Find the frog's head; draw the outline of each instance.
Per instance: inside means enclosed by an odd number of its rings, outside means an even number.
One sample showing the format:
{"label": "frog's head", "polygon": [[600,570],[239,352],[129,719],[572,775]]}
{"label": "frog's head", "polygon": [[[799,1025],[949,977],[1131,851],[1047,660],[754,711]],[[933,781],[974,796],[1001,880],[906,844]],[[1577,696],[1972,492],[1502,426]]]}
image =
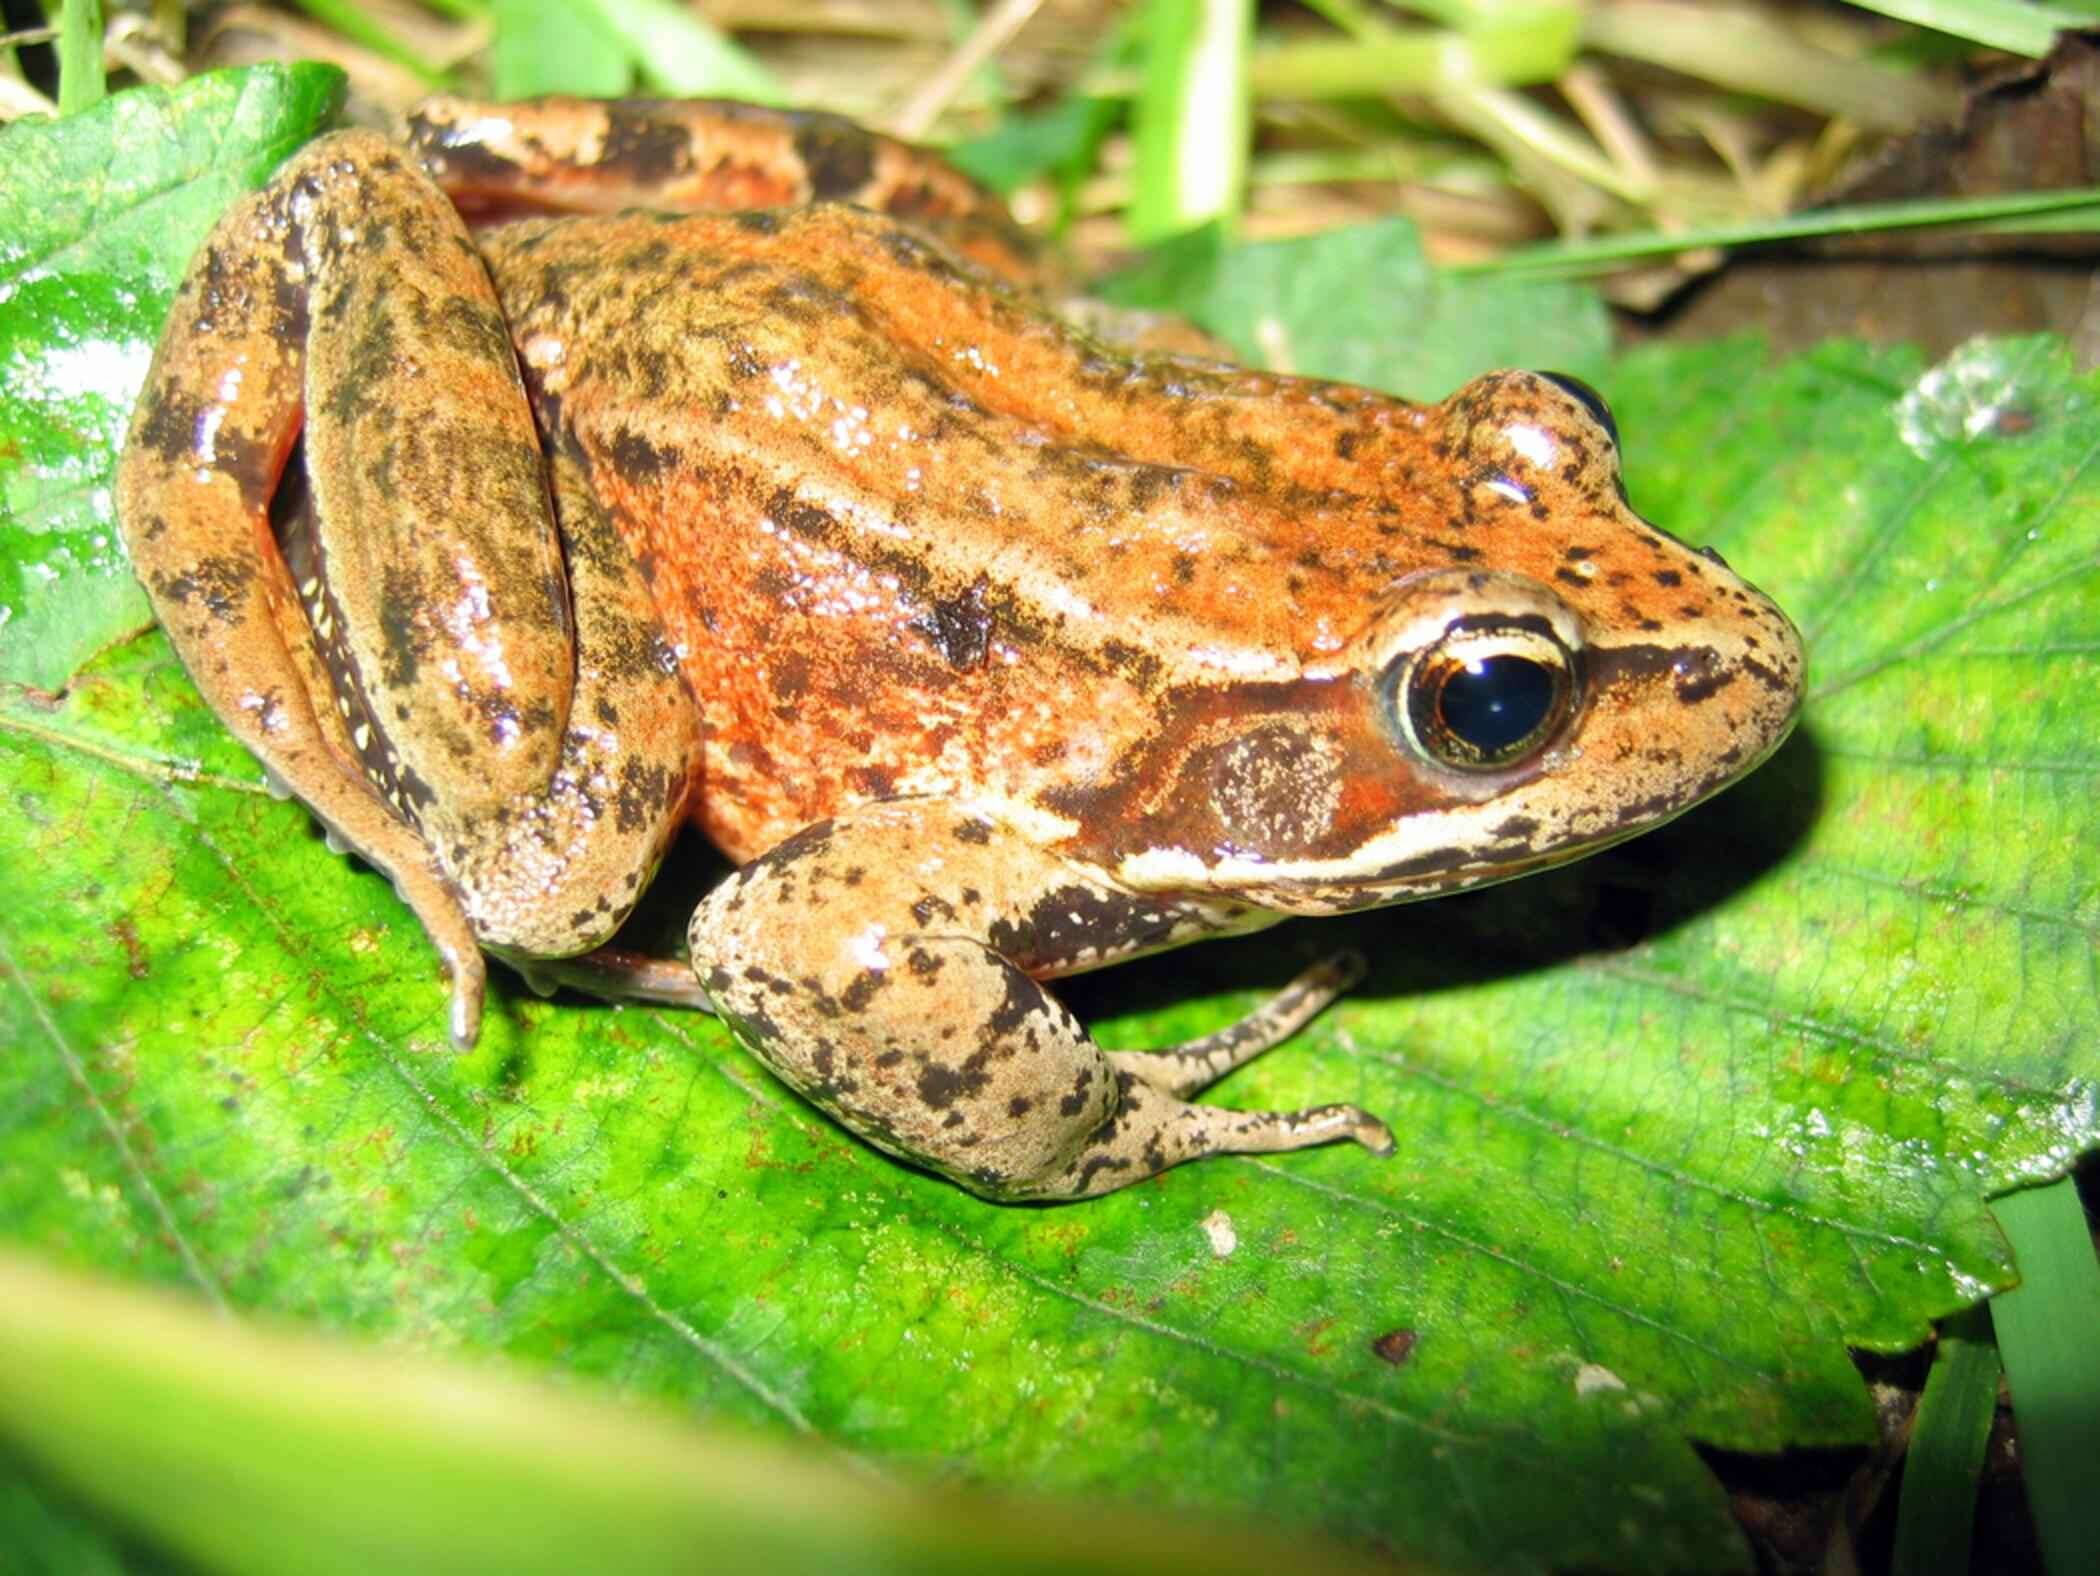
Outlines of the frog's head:
{"label": "frog's head", "polygon": [[1410,499],[1406,518],[1425,565],[1380,585],[1362,629],[1330,658],[1305,663],[1300,680],[1213,691],[1164,734],[1148,770],[1151,835],[1116,866],[1134,886],[1199,886],[1287,912],[1332,914],[1493,882],[1579,857],[1670,819],[1752,770],[1788,736],[1802,695],[1801,640],[1786,615],[1709,550],[1690,548],[1635,515],[1620,486],[1615,431],[1602,401],[1580,382],[1552,375],[1506,372],[1481,378],[1429,413],[1423,436],[1442,484]]}

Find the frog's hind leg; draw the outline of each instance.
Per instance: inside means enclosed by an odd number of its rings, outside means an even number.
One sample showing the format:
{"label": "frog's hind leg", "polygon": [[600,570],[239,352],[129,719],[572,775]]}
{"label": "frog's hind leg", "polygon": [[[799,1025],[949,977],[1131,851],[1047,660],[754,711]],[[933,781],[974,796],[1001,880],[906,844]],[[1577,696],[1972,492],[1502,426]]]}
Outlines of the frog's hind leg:
{"label": "frog's hind leg", "polygon": [[1391,1131],[1381,1120],[1353,1104],[1330,1104],[1290,1111],[1247,1111],[1187,1103],[1155,1089],[1130,1072],[1118,1070],[1118,1107],[1102,1128],[1089,1137],[1078,1156],[1062,1172],[1034,1181],[1028,1195],[1048,1199],[1076,1199],[1105,1193],[1189,1160],[1224,1154],[1279,1153],[1349,1139],[1380,1157],[1392,1155],[1396,1147]]}
{"label": "frog's hind leg", "polygon": [[[555,514],[575,625],[574,685],[557,762],[550,777],[525,785],[492,813],[424,824],[463,891],[478,935],[537,987],[550,979],[603,995],[699,1005],[689,969],[672,965],[645,967],[633,954],[596,953],[633,910],[679,826],[700,745],[700,720],[634,554],[593,493],[579,457],[563,447],[549,458]],[[668,986],[674,968],[684,974],[682,993]]]}
{"label": "frog's hind leg", "polygon": [[1366,968],[1361,954],[1346,951],[1326,958],[1305,970],[1254,1012],[1222,1029],[1180,1045],[1149,1052],[1107,1052],[1111,1065],[1168,1095],[1184,1100],[1202,1091],[1227,1074],[1286,1040],[1361,979]]}
{"label": "frog's hind leg", "polygon": [[[308,462],[337,425],[331,406],[379,415],[427,437],[429,411],[381,396],[377,383],[414,344],[385,332],[436,300],[459,307],[431,332],[457,332],[461,313],[495,315],[494,292],[444,199],[378,135],[352,131],[319,139],[289,162],[268,187],[237,202],[213,230],[177,296],[138,401],[115,482],[119,522],[133,566],[186,670],[223,724],[345,843],[390,877],[436,945],[453,979],[451,1033],[463,1043],[473,1039],[483,994],[483,963],[457,889],[408,818],[397,812],[360,764],[367,742],[332,677],[342,645],[312,626],[273,538],[269,509],[303,428]],[[504,345],[499,369],[514,385],[509,405],[448,384],[445,395],[475,412],[462,429],[487,450],[530,443],[533,428]],[[339,307],[376,276],[392,313],[347,324]],[[318,382],[337,397],[310,403],[311,365],[331,359],[342,375]],[[392,474],[394,490],[428,499],[421,475]],[[428,474],[464,470],[440,454]],[[442,554],[450,540],[441,530],[430,551]]]}

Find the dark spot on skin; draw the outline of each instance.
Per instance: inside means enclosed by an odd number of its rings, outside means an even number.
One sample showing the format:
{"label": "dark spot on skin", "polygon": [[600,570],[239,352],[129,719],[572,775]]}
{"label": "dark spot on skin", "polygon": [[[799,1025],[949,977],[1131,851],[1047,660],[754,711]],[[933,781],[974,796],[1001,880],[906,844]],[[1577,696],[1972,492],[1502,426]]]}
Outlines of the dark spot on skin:
{"label": "dark spot on skin", "polygon": [[906,626],[925,636],[955,670],[965,671],[983,666],[990,646],[993,618],[986,605],[987,577],[981,575],[958,596],[934,602],[930,609]]}
{"label": "dark spot on skin", "polygon": [[1093,1079],[1093,1071],[1089,1068],[1081,1068],[1073,1089],[1059,1101],[1059,1113],[1067,1118],[1079,1115],[1084,1109],[1087,1103],[1088,1092]]}
{"label": "dark spot on skin", "polygon": [[789,652],[774,664],[769,675],[770,688],[775,697],[783,701],[794,701],[803,696],[810,688],[811,666],[809,656],[801,652]]}
{"label": "dark spot on skin", "polygon": [[846,120],[827,116],[812,116],[794,133],[794,146],[807,171],[813,200],[844,200],[854,197],[868,182],[873,173],[876,151],[874,140],[862,128]]}
{"label": "dark spot on skin", "polygon": [[952,905],[937,895],[927,894],[913,903],[911,911],[918,926],[922,929],[929,925],[936,918],[951,922],[955,919],[955,911]]}
{"label": "dark spot on skin", "polygon": [[889,983],[886,972],[875,969],[863,969],[838,997],[839,1003],[846,1011],[857,1014],[863,1012],[879,991]]}
{"label": "dark spot on skin", "polygon": [[495,366],[508,366],[514,357],[507,325],[497,309],[463,298],[455,298],[445,303],[430,326],[435,339],[475,362]]}
{"label": "dark spot on skin", "polygon": [[133,438],[135,443],[151,450],[171,465],[180,464],[194,452],[202,402],[168,382],[162,382],[156,389],[141,419],[135,424]]}
{"label": "dark spot on skin", "polygon": [[236,617],[246,600],[253,576],[253,565],[246,560],[226,555],[211,555],[191,563],[183,574],[157,579],[154,588],[159,595],[185,607],[199,606],[214,619],[223,621]]}
{"label": "dark spot on skin", "polygon": [[415,684],[427,643],[428,632],[418,625],[414,610],[423,605],[417,594],[415,578],[403,565],[390,565],[383,576],[385,592],[380,611],[382,670],[385,682],[394,689],[406,688]]}
{"label": "dark spot on skin", "polygon": [[1096,1156],[1087,1160],[1081,1168],[1074,1192],[1082,1195],[1086,1193],[1093,1177],[1103,1170],[1120,1171],[1129,1169],[1130,1161],[1104,1156]]}
{"label": "dark spot on skin", "polygon": [[608,446],[608,453],[617,471],[623,476],[641,480],[651,479],[681,464],[681,457],[676,449],[654,444],[637,431],[627,427],[616,435]]}
{"label": "dark spot on skin", "polygon": [[958,823],[954,829],[953,834],[957,841],[967,844],[981,846],[990,844],[993,828],[989,822],[979,819],[970,819]]}
{"label": "dark spot on skin", "polygon": [[1774,668],[1752,659],[1743,658],[1739,665],[1769,691],[1776,694],[1790,694],[1794,689],[1793,682]]}
{"label": "dark spot on skin", "polygon": [[1396,1366],[1406,1364],[1419,1341],[1419,1333],[1413,1329],[1401,1328],[1385,1332],[1374,1338],[1370,1344],[1372,1352],[1382,1360]]}
{"label": "dark spot on skin", "polygon": [[639,185],[660,184],[690,168],[691,138],[679,125],[655,119],[639,106],[606,105],[607,133],[600,163],[625,172]]}
{"label": "dark spot on skin", "polygon": [[939,973],[945,961],[937,954],[915,947],[907,955],[907,966],[912,974],[920,980],[930,980]]}
{"label": "dark spot on skin", "polygon": [[790,874],[798,860],[819,858],[828,848],[835,828],[834,820],[827,818],[808,824],[748,864],[740,874],[746,884],[765,878]]}
{"label": "dark spot on skin", "polygon": [[1157,654],[1116,639],[1102,641],[1100,650],[1113,669],[1129,679],[1140,689],[1149,689],[1154,686],[1162,669],[1162,660]]}
{"label": "dark spot on skin", "polygon": [[1005,991],[1000,1004],[985,1020],[984,1028],[986,1041],[1002,1040],[1023,1024],[1029,1016],[1045,1005],[1048,999],[1040,988],[1016,967],[1005,970]]}
{"label": "dark spot on skin", "polygon": [[946,1110],[959,1098],[974,1096],[989,1082],[989,1074],[981,1067],[967,1062],[959,1068],[931,1062],[921,1070],[916,1086],[921,1103],[931,1110]]}
{"label": "dark spot on skin", "polygon": [[1676,693],[1680,701],[1688,705],[1701,703],[1734,682],[1736,674],[1731,670],[1720,668],[1701,674],[1680,674],[1676,687]]}
{"label": "dark spot on skin", "polygon": [[1555,569],[1555,578],[1562,582],[1573,586],[1586,588],[1590,583],[1589,578],[1565,567],[1560,567]]}
{"label": "dark spot on skin", "polygon": [[1677,570],[1658,570],[1653,572],[1653,578],[1656,584],[1663,587],[1676,587],[1682,583],[1682,576]]}
{"label": "dark spot on skin", "polygon": [[857,795],[865,799],[881,799],[891,797],[895,790],[894,775],[885,769],[869,766],[851,768],[847,775]]}
{"label": "dark spot on skin", "polygon": [[674,798],[681,786],[677,773],[668,767],[650,765],[630,755],[622,761],[618,791],[614,800],[615,822],[619,831],[630,834],[643,831],[661,814],[664,806]]}
{"label": "dark spot on skin", "polygon": [[1525,840],[1534,836],[1540,827],[1535,818],[1524,816],[1513,816],[1507,818],[1493,829],[1492,835],[1503,840]]}

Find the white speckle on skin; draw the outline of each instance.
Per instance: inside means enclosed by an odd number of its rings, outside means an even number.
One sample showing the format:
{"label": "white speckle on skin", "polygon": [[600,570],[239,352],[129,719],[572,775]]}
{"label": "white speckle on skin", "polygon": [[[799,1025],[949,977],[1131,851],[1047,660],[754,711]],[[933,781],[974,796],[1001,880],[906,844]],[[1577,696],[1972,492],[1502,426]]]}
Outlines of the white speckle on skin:
{"label": "white speckle on skin", "polygon": [[1594,1363],[1584,1363],[1577,1368],[1574,1378],[1575,1393],[1579,1397],[1586,1397],[1602,1392],[1623,1392],[1628,1388],[1624,1380],[1607,1368]]}
{"label": "white speckle on skin", "polygon": [[1199,1224],[1208,1240],[1211,1251],[1215,1257],[1222,1259],[1231,1256],[1237,1247],[1238,1241],[1235,1227],[1231,1217],[1222,1209],[1212,1211]]}
{"label": "white speckle on skin", "polygon": [[858,965],[868,970],[885,970],[888,962],[883,943],[888,929],[878,923],[869,925],[849,942],[848,951]]}

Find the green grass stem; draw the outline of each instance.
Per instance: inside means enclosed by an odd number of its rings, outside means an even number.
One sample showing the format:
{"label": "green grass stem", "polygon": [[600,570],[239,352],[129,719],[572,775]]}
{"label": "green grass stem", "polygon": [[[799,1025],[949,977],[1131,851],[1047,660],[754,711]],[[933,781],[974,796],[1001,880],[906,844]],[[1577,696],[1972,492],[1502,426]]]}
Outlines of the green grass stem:
{"label": "green grass stem", "polygon": [[1968,1568],[1978,1483],[1996,1407],[2001,1367],[1986,1308],[1969,1309],[1945,1322],[1931,1371],[1913,1420],[1899,1503],[1891,1576],[1929,1576]]}
{"label": "green grass stem", "polygon": [[2047,1568],[2055,1576],[2100,1570],[2100,1266],[2072,1178],[2022,1191],[1998,1199],[1991,1207],[2014,1251],[2022,1278],[2019,1286],[1993,1300],[1991,1307],[2019,1434],[2027,1494]]}

